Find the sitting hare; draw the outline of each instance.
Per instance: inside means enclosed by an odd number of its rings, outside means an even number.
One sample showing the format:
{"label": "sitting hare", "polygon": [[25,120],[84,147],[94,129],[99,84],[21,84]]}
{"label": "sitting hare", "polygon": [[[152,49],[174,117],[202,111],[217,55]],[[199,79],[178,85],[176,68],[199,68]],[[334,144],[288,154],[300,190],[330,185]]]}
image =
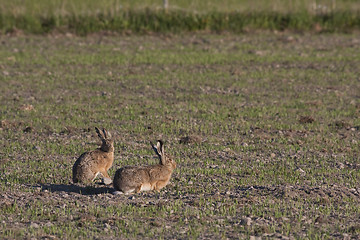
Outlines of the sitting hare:
{"label": "sitting hare", "polygon": [[176,163],[171,157],[164,153],[164,148],[162,140],[158,140],[156,148],[150,141],[150,143],[153,149],[158,156],[160,161],[159,164],[147,166],[126,166],[122,168],[117,170],[115,174],[113,183],[115,190],[120,191],[126,194],[128,193],[153,190],[159,191],[168,184],[171,177],[173,171],[176,167]]}
{"label": "sitting hare", "polygon": [[114,142],[110,133],[104,129],[103,129],[102,133],[98,128],[94,127],[97,133],[102,142],[101,147],[95,150],[83,153],[76,161],[72,168],[73,172],[73,182],[76,183],[80,182],[83,183],[89,183],[93,181],[99,173],[102,175],[105,184],[111,184],[112,181],[107,172],[110,167],[112,166],[114,158]]}

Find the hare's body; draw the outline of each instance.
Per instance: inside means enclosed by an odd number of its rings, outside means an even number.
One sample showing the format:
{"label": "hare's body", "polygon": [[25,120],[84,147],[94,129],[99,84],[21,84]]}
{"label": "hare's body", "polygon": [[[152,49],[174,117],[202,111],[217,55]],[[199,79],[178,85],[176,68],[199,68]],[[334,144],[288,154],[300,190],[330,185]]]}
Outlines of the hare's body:
{"label": "hare's body", "polygon": [[99,149],[84,153],[78,158],[73,167],[73,183],[80,182],[84,183],[87,182],[92,182],[96,178],[99,173],[105,178],[111,179],[107,173],[108,169],[112,166],[114,157],[114,152],[107,152],[109,153],[104,152]]}
{"label": "hare's body", "polygon": [[155,190],[159,191],[168,184],[171,177],[173,171],[176,167],[176,163],[167,155],[164,154],[163,146],[161,141],[158,141],[157,147],[153,146],[154,150],[158,155],[160,159],[160,163],[155,165],[145,166],[127,166],[120,169],[116,171],[114,178],[113,184],[115,189],[124,193],[126,193]]}
{"label": "hare's body", "polygon": [[160,165],[146,166],[139,166],[141,167],[133,166],[127,166],[120,169],[116,172],[114,179],[114,187],[119,190],[125,193],[145,191],[155,190],[158,191],[167,185],[171,177],[173,169],[164,166]]}
{"label": "hare's body", "polygon": [[113,141],[110,134],[104,129],[102,133],[96,128],[98,134],[102,141],[102,146],[98,149],[84,153],[78,158],[73,166],[73,182],[76,183],[80,182],[83,183],[90,183],[96,178],[98,174],[102,175],[105,184],[109,184],[112,182],[107,172],[110,167],[112,166],[114,158],[114,152]]}

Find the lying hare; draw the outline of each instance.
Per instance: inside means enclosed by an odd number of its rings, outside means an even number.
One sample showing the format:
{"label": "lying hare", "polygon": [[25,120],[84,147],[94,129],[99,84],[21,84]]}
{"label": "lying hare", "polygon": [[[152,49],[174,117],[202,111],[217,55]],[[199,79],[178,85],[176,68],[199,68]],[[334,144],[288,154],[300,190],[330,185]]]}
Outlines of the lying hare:
{"label": "lying hare", "polygon": [[153,149],[158,156],[160,161],[159,164],[147,166],[126,166],[122,168],[117,170],[115,174],[113,183],[115,190],[120,191],[126,194],[128,193],[153,190],[159,191],[168,184],[171,177],[173,171],[176,167],[176,163],[171,157],[164,153],[164,148],[162,140],[158,140],[156,148],[150,141],[150,143]]}
{"label": "lying hare", "polygon": [[94,127],[97,133],[102,142],[101,147],[95,150],[83,153],[76,161],[73,167],[73,182],[75,183],[79,182],[84,183],[90,183],[96,178],[99,173],[102,175],[104,183],[107,184],[111,184],[112,181],[107,172],[110,167],[112,166],[114,158],[114,142],[112,138],[111,134],[104,129],[103,129],[102,133],[98,128]]}

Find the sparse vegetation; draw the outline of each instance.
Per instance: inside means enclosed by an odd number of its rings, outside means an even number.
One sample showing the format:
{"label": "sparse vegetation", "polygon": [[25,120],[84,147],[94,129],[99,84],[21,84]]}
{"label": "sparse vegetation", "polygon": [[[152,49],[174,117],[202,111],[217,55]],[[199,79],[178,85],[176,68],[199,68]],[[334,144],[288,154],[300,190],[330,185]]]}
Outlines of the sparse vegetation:
{"label": "sparse vegetation", "polygon": [[[358,159],[359,147],[359,68],[358,35],[298,35],[261,33],[254,35],[225,35],[147,36],[107,37],[100,34],[85,38],[70,36],[37,36],[1,37],[0,76],[0,140],[1,238],[28,238],[33,237],[68,238],[247,238],[251,236],[305,238],[359,238],[359,193],[360,167]],[[157,162],[148,141],[162,138],[178,164],[170,184],[159,193],[147,192],[128,196],[111,194],[113,188],[96,184],[89,186],[75,186],[71,184],[71,168],[78,155],[99,145],[93,130],[95,126],[108,128],[115,136],[115,162],[109,173],[113,177],[115,170],[125,165],[150,164]]]}
{"label": "sparse vegetation", "polygon": [[[342,0],[257,1],[227,0],[225,4],[217,5],[215,1],[171,1],[168,11],[162,10],[161,1],[42,1],[0,1],[0,47],[0,239],[72,239],[76,238],[125,239],[179,239],[248,239],[252,237],[304,239],[360,239],[360,177],[359,148],[360,131],[359,38],[359,1]],[[160,193],[147,192],[131,195],[112,195],[113,188],[96,183],[89,186],[72,184],[72,166],[81,153],[100,146],[93,127],[108,128],[115,140],[115,159],[109,174],[112,178],[116,170],[122,166],[152,164],[158,161],[148,142],[163,139],[167,149],[178,165],[169,184]],[[251,32],[259,29],[287,31],[267,31]],[[140,35],[131,33],[160,33]],[[113,32],[128,33],[118,35]]]}

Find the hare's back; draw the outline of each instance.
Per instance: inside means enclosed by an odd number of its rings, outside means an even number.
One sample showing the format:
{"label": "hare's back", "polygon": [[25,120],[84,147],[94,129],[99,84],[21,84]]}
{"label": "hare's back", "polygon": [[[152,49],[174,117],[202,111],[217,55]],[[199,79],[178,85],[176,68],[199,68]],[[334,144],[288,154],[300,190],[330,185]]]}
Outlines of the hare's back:
{"label": "hare's back", "polygon": [[116,171],[115,176],[115,178],[122,179],[131,179],[135,181],[139,180],[145,180],[148,178],[149,174],[147,173],[146,168],[134,166],[126,166]]}
{"label": "hare's back", "polygon": [[76,161],[74,164],[73,169],[78,169],[87,168],[94,169],[92,168],[97,168],[99,164],[99,157],[95,150],[90,152],[86,152],[82,154],[81,155]]}
{"label": "hare's back", "polygon": [[115,188],[119,190],[123,190],[129,188],[136,187],[150,181],[150,177],[148,171],[146,171],[146,168],[131,166],[127,166],[117,170],[115,174],[113,183]]}

